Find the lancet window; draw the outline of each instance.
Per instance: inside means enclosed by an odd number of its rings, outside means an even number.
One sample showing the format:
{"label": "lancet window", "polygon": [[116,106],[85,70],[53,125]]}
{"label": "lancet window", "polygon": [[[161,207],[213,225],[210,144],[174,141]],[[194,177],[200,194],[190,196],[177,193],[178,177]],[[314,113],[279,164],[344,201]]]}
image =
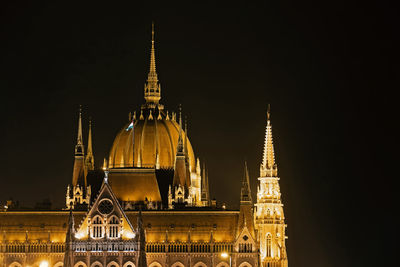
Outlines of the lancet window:
{"label": "lancet window", "polygon": [[92,223],[92,237],[95,238],[102,238],[104,235],[104,228],[103,224],[102,219],[100,216],[96,216],[93,220]]}
{"label": "lancet window", "polygon": [[109,238],[119,238],[120,221],[119,220],[116,216],[113,216],[109,219],[108,224]]}
{"label": "lancet window", "polygon": [[266,255],[267,257],[271,257],[272,255],[272,238],[271,234],[268,233],[266,237]]}

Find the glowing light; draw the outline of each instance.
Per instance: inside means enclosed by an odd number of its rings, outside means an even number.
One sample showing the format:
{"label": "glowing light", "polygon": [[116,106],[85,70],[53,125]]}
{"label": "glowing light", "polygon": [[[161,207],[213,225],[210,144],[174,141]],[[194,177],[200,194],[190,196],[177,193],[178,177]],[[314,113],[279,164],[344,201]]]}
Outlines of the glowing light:
{"label": "glowing light", "polygon": [[83,233],[80,232],[75,234],[75,238],[80,239],[83,237]]}
{"label": "glowing light", "polygon": [[49,265],[48,261],[45,261],[45,260],[41,262],[39,266],[40,267],[49,267]]}
{"label": "glowing light", "polygon": [[226,259],[227,257],[228,259],[229,255],[227,252],[222,252],[221,255],[221,257]]}
{"label": "glowing light", "polygon": [[135,237],[135,233],[134,233],[130,231],[125,231],[124,233],[126,234],[124,234],[126,238],[133,239]]}

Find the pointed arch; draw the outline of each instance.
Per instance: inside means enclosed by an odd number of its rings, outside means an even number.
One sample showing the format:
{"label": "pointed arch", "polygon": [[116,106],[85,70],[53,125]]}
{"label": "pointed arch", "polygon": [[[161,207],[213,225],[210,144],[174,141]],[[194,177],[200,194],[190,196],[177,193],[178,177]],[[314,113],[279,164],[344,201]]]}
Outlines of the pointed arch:
{"label": "pointed arch", "polygon": [[108,267],[119,267],[119,264],[117,262],[113,261],[112,261],[108,263],[107,266]]}
{"label": "pointed arch", "polygon": [[127,261],[129,262],[124,263],[123,266],[124,267],[136,267],[135,264],[131,261]]}
{"label": "pointed arch", "polygon": [[200,261],[196,263],[193,267],[207,267],[207,266],[204,262]]}
{"label": "pointed arch", "polygon": [[62,267],[63,266],[63,262],[61,261],[60,261],[56,263],[52,266],[55,267]]}
{"label": "pointed arch", "polygon": [[94,262],[89,266],[92,267],[103,267],[103,265],[100,261],[96,261]]}
{"label": "pointed arch", "polygon": [[18,263],[20,262],[15,261],[13,262],[8,266],[11,267],[23,267],[22,264]]}
{"label": "pointed arch", "polygon": [[151,267],[162,267],[162,266],[159,262],[155,261],[154,261],[148,266]]}
{"label": "pointed arch", "polygon": [[82,261],[77,261],[79,262],[75,263],[74,267],[87,267],[86,263],[85,263]]}
{"label": "pointed arch", "polygon": [[172,267],[185,267],[183,263],[179,261],[177,261],[170,266]]}

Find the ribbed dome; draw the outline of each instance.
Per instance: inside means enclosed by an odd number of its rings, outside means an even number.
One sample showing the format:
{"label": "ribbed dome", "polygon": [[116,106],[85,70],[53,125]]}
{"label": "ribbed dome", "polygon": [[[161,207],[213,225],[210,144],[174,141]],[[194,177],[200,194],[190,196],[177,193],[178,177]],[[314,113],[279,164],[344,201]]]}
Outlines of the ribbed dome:
{"label": "ribbed dome", "polygon": [[[167,118],[162,110],[159,118],[158,109],[145,109],[142,117],[136,120],[134,130],[134,167],[155,167],[157,162],[157,154],[159,155],[158,164],[160,168],[165,169],[174,167],[177,146],[179,134],[179,124],[174,120]],[[132,130],[127,130],[130,123],[126,123],[116,136],[110,151],[109,162],[109,168],[119,168],[132,167]],[[187,137],[187,147],[191,172],[195,170],[195,156],[190,142]],[[184,131],[182,131],[182,138],[186,137]]]}

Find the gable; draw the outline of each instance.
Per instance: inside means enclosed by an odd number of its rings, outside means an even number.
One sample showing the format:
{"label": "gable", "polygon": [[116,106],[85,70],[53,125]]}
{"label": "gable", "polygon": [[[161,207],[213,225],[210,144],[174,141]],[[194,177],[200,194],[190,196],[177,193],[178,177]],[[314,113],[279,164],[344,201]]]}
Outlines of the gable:
{"label": "gable", "polygon": [[252,252],[256,251],[256,243],[250,232],[247,227],[248,226],[244,226],[238,237],[235,242],[235,245],[234,245],[237,251],[242,252]]}
{"label": "gable", "polygon": [[75,236],[78,239],[88,239],[90,237],[95,239],[110,238],[114,238],[131,239],[135,237],[135,231],[122,208],[119,202],[115,196],[110,186],[107,182],[103,182],[97,197],[79,226]]}

